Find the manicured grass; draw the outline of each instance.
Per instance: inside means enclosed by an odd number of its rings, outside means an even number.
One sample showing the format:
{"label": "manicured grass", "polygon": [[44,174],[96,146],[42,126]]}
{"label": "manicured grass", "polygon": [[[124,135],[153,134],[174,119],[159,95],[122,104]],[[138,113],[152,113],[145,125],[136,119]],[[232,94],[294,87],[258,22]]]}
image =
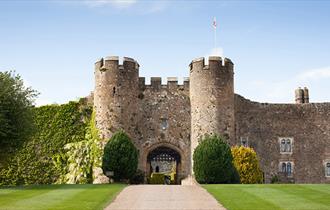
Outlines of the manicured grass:
{"label": "manicured grass", "polygon": [[324,184],[310,185],[312,184],[292,184],[284,185],[286,184],[262,185],[245,185],[203,185],[221,204],[229,210],[330,210],[330,185]]}
{"label": "manicured grass", "polygon": [[35,210],[48,209],[54,210],[65,209],[76,210],[93,209],[102,209],[114,199],[114,197],[126,186],[122,184],[110,184],[105,185],[50,185],[32,186],[0,188],[0,209],[12,210],[13,209],[17,210],[22,209],[26,210],[31,209]]}

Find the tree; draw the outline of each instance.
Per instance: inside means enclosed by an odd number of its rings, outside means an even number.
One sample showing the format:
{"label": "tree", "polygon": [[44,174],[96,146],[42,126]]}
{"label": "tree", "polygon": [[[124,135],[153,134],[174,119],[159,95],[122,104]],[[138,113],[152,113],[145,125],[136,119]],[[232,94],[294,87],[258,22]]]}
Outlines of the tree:
{"label": "tree", "polygon": [[109,171],[114,171],[114,179],[118,181],[124,179],[131,179],[135,174],[137,170],[138,160],[138,152],[134,145],[130,139],[124,131],[117,131],[111,138],[106,145],[104,149],[103,162],[102,167],[104,172]]}
{"label": "tree", "polygon": [[29,87],[25,87],[23,81],[20,76],[12,72],[6,72],[0,72],[0,148],[16,147],[20,145],[28,136],[31,132],[33,127],[32,110],[34,100],[37,95],[37,92]]}
{"label": "tree", "polygon": [[196,148],[193,155],[193,167],[194,173],[196,180],[200,183],[235,183],[239,182],[239,177],[238,177],[232,162],[233,159],[229,145],[218,135],[211,135],[213,136],[206,135],[200,142]]}
{"label": "tree", "polygon": [[263,179],[263,175],[261,170],[260,167],[258,158],[256,153],[252,148],[240,146],[236,146],[231,149],[233,157],[233,161],[234,165],[238,172],[240,177],[241,183],[245,184],[262,183]]}

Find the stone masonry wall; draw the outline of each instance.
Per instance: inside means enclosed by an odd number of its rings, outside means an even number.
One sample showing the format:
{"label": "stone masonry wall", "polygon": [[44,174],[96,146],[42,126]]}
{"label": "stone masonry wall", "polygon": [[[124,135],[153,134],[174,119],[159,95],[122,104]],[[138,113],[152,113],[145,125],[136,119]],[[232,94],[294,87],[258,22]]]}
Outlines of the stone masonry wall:
{"label": "stone masonry wall", "polygon": [[[94,106],[96,113],[96,125],[105,144],[115,131],[122,129],[128,134],[139,151],[139,167],[149,175],[150,169],[147,159],[148,154],[155,149],[164,146],[174,150],[180,154],[180,162],[177,166],[179,180],[191,174],[191,157],[201,135],[216,133],[226,136],[231,145],[241,145],[240,138],[248,139],[248,145],[254,148],[259,156],[266,182],[270,182],[272,176],[279,173],[279,162],[284,161],[293,161],[293,180],[298,183],[330,183],[330,178],[325,178],[325,161],[330,162],[330,103],[274,104],[252,102],[234,93],[233,74],[233,64],[228,58],[223,66],[221,57],[209,57],[209,65],[204,64],[204,58],[194,60],[190,66],[190,83],[187,77],[182,85],[178,84],[177,78],[169,78],[166,85],[161,84],[161,78],[155,77],[151,79],[151,85],[145,85],[145,78],[139,76],[139,64],[131,58],[123,58],[123,64],[119,64],[119,59],[115,55],[98,60],[95,64],[95,73]],[[292,154],[280,154],[280,137],[293,138]]]}
{"label": "stone masonry wall", "polygon": [[[283,104],[272,104],[252,102],[238,95],[235,95],[236,139],[232,144],[240,144],[240,137],[248,138],[248,144],[255,149],[260,158],[262,169],[265,173],[266,182],[270,182],[271,176],[279,172],[279,161],[293,161],[293,177],[296,183],[319,183],[330,182],[330,179],[325,177],[325,173],[324,160],[330,159],[330,103]],[[279,137],[293,137],[292,154],[280,154],[280,146]]]}
{"label": "stone masonry wall", "polygon": [[167,85],[161,85],[161,78],[151,78],[151,85],[145,85],[145,78],[140,78],[139,94],[138,101],[139,107],[137,128],[139,132],[139,138],[136,138],[136,145],[140,151],[140,155],[139,168],[144,169],[148,174],[149,170],[149,166],[146,165],[148,153],[159,146],[166,146],[177,151],[181,157],[181,163],[178,170],[180,174],[178,174],[179,179],[188,176],[190,163],[190,112],[189,89],[189,80],[185,80],[183,85],[178,85],[177,78],[168,78],[168,82]]}

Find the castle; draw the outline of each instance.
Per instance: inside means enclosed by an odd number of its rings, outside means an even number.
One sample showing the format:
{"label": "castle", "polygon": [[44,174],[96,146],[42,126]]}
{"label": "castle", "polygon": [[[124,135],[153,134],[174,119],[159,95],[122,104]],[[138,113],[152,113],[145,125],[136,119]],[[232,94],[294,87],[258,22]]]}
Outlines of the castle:
{"label": "castle", "polygon": [[221,134],[231,146],[236,145],[250,146],[257,152],[264,175],[265,182],[269,183],[274,176],[279,176],[284,180],[297,183],[330,183],[330,103],[309,103],[308,88],[295,90],[296,104],[273,104],[253,102],[234,93],[234,64],[230,59],[213,56],[208,58],[208,62],[203,58],[194,59],[190,64],[190,78],[184,78],[183,84],[178,84],[177,78],[169,77],[165,86],[159,77],[151,77],[151,85],[146,85],[144,77],[139,77],[139,63],[133,59],[124,57],[121,65],[117,56],[112,56],[98,60],[95,64],[95,77],[94,106],[96,113],[96,125],[100,131],[101,138],[106,142],[117,129],[123,129],[133,141],[139,152],[139,163],[138,167],[148,175],[152,172],[164,172],[172,169],[176,170],[178,182],[192,173],[192,154],[198,143],[200,137],[206,134]]}

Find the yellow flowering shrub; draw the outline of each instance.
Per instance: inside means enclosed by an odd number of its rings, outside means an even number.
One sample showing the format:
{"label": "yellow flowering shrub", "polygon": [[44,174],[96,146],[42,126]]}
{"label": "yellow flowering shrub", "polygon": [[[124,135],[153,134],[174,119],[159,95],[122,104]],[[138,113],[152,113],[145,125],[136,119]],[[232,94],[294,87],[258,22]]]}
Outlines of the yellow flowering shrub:
{"label": "yellow flowering shrub", "polygon": [[253,149],[254,148],[240,146],[236,146],[231,148],[231,150],[233,158],[233,163],[239,174],[241,183],[243,184],[247,184],[262,183],[263,181],[263,174],[260,168],[259,161],[259,160],[256,153]]}

